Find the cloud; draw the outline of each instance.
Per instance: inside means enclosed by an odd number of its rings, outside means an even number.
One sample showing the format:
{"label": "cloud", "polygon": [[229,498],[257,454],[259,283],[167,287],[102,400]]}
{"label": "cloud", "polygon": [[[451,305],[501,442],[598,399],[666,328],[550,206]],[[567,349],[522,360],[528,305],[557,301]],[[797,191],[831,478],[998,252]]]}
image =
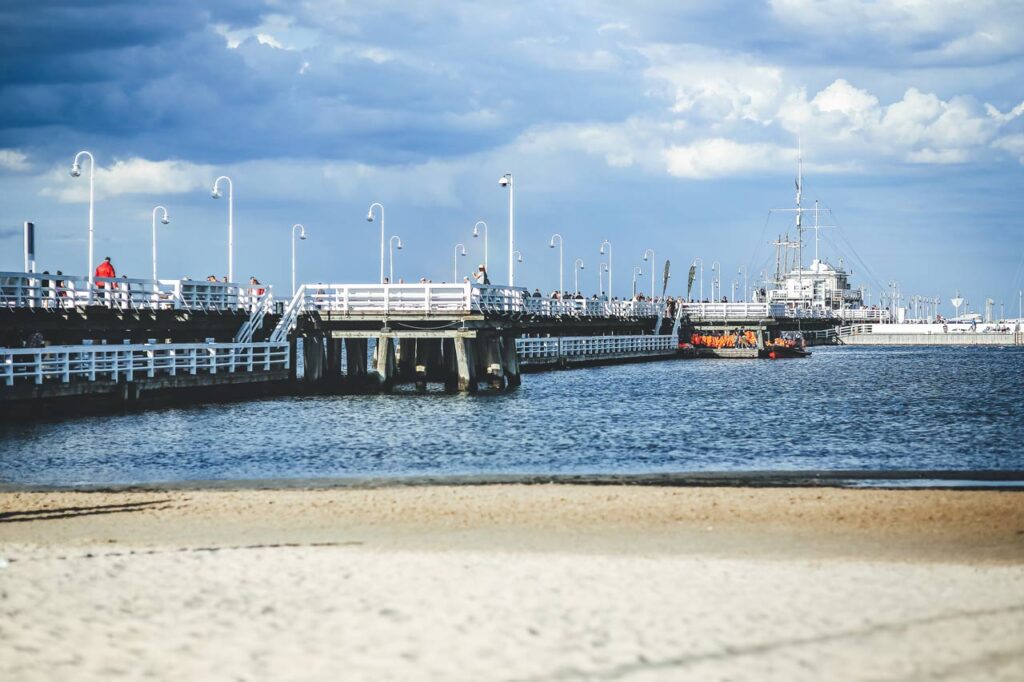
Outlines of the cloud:
{"label": "cloud", "polygon": [[27,155],[19,151],[11,149],[0,149],[0,169],[11,171],[23,171],[28,170],[30,166]]}
{"label": "cloud", "polygon": [[668,173],[675,177],[691,179],[702,179],[740,175],[782,167],[791,168],[796,160],[795,151],[768,144],[746,144],[724,138],[715,138],[696,141],[692,144],[671,146],[664,153]]}
{"label": "cloud", "polygon": [[[110,166],[97,165],[95,179],[95,196],[101,198],[132,194],[150,194],[155,195],[178,194],[203,188],[210,183],[215,176],[212,167],[181,161],[153,161],[137,157],[119,161]],[[71,178],[65,168],[56,168],[48,174],[48,184],[39,192],[44,196],[55,197],[58,201],[66,203],[80,203],[88,200],[88,168],[84,166],[81,178]]]}
{"label": "cloud", "polygon": [[999,138],[994,141],[992,146],[998,149],[1004,150],[1018,157],[1019,163],[1024,164],[1024,134],[1013,134]]}

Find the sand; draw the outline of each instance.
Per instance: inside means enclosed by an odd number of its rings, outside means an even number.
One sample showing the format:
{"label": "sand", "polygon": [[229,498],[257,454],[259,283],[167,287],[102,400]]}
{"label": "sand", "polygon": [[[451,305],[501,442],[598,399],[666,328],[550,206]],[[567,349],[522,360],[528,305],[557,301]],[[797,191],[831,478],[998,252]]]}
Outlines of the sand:
{"label": "sand", "polygon": [[181,490],[134,492],[0,492],[0,679],[431,680],[1024,680],[1024,493],[984,491],[696,488],[546,485],[493,485],[314,490]]}

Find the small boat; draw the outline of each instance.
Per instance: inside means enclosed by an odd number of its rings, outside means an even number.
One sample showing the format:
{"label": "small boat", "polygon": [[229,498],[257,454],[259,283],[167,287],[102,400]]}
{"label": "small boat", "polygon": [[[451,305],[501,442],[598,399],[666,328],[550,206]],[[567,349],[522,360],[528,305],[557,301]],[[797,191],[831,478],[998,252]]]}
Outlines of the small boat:
{"label": "small boat", "polygon": [[809,357],[812,353],[804,349],[791,346],[771,344],[767,346],[759,352],[759,357],[767,359],[777,359],[800,358]]}

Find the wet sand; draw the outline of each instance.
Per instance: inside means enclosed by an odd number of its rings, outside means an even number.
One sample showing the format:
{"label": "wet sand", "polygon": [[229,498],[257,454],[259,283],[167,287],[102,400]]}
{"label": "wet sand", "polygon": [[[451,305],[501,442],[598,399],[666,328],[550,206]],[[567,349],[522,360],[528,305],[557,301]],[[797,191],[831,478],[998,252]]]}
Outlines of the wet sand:
{"label": "wet sand", "polygon": [[1024,679],[1024,492],[938,490],[879,490],[541,485],[467,485],[358,489],[0,492],[0,679],[95,679],[604,680]]}

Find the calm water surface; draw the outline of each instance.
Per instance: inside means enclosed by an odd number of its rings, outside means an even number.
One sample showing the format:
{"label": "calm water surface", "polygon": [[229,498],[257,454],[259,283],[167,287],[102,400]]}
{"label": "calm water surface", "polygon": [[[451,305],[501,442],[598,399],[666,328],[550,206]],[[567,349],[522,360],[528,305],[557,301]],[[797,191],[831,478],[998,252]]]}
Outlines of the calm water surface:
{"label": "calm water surface", "polygon": [[46,423],[0,427],[0,482],[30,484],[138,483],[189,480],[518,473],[645,473],[738,470],[1024,469],[1024,348],[820,348],[809,359],[784,361],[674,361],[527,375],[520,390],[508,394],[476,396],[412,395],[282,398]]}

